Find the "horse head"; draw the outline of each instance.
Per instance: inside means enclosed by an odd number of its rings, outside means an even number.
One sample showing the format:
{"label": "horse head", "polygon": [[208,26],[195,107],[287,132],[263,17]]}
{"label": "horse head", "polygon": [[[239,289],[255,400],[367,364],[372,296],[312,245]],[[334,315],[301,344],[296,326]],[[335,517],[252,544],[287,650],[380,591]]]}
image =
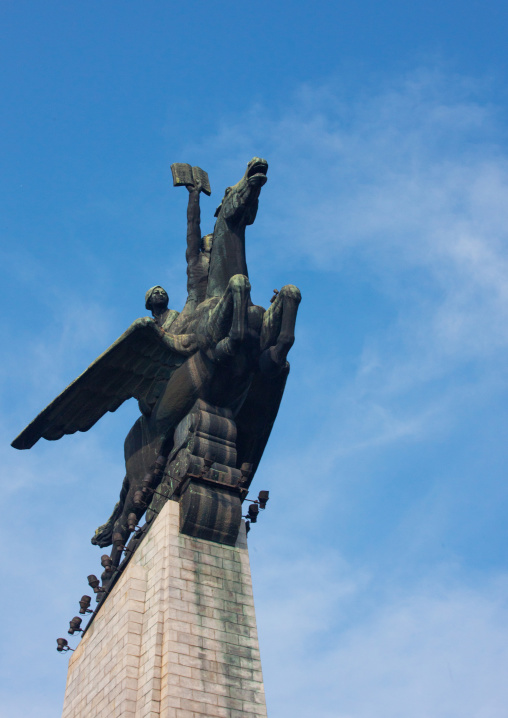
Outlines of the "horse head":
{"label": "horse head", "polygon": [[255,156],[248,164],[244,176],[233,186],[227,188],[223,199],[215,213],[215,217],[221,217],[227,221],[249,225],[253,223],[256,217],[260,192],[267,179],[268,162]]}
{"label": "horse head", "polygon": [[244,175],[237,184],[227,188],[223,199],[215,214],[217,218],[213,234],[213,241],[208,275],[207,298],[222,296],[227,289],[229,281],[234,275],[241,275],[248,276],[245,249],[245,230],[247,225],[251,225],[256,217],[260,192],[267,179],[266,175],[268,167],[266,160],[255,157],[248,164]]}

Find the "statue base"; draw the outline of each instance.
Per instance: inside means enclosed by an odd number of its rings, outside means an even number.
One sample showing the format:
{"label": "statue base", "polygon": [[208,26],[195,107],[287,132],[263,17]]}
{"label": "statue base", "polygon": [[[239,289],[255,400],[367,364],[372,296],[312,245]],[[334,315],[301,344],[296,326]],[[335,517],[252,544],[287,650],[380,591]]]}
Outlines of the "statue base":
{"label": "statue base", "polygon": [[259,718],[267,716],[261,668],[245,529],[243,521],[235,547],[180,533],[180,506],[172,500],[166,502],[70,659],[63,714],[63,718]]}
{"label": "statue base", "polygon": [[242,502],[246,496],[251,470],[250,464],[245,464],[241,470],[236,468],[237,458],[236,441],[237,431],[231,410],[216,406],[199,399],[188,414],[176,427],[174,438],[174,448],[168,460],[164,476],[157,489],[146,517],[150,523],[169,497],[180,502],[180,531],[192,537],[201,538],[232,546],[236,545],[242,521]]}

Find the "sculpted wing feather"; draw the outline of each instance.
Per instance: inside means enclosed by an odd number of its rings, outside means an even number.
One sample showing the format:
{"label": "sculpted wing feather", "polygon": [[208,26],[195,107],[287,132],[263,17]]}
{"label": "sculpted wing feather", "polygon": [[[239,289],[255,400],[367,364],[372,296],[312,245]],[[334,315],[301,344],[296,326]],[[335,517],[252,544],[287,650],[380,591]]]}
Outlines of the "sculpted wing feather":
{"label": "sculpted wing feather", "polygon": [[137,320],[73,382],[46,407],[19,435],[11,444],[16,449],[29,449],[41,438],[56,440],[67,434],[88,430],[108,411],[113,412],[126,400],[133,397],[139,400],[146,400],[157,395],[160,388],[168,380],[175,368],[181,365],[192,349],[189,341],[182,350],[181,341],[169,340],[151,318]]}

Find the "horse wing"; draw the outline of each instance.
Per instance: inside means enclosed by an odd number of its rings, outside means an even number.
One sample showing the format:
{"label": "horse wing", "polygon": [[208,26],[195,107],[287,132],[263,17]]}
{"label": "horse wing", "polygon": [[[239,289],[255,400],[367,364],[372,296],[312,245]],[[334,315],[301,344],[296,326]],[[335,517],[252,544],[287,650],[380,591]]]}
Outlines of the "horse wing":
{"label": "horse wing", "polygon": [[56,440],[67,434],[88,430],[108,411],[113,412],[126,400],[132,397],[141,400],[149,401],[158,395],[176,367],[181,366],[189,352],[178,353],[174,345],[168,345],[168,338],[151,318],[137,320],[75,380],[44,409],[12,442],[13,447],[19,449],[29,449],[42,437],[48,440]]}
{"label": "horse wing", "polygon": [[239,468],[244,462],[252,464],[251,482],[257,469],[272,430],[280,405],[289,371],[289,363],[284,370],[274,377],[268,377],[259,371],[255,374],[245,401],[235,419],[237,427],[237,464]]}

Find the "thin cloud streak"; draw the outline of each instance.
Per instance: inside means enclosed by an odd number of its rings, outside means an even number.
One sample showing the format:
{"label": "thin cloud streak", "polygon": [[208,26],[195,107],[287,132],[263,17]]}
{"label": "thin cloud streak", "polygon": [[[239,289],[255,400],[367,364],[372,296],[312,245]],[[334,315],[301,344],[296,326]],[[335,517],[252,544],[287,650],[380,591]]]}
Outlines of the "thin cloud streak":
{"label": "thin cloud streak", "polygon": [[[318,271],[345,273],[354,263],[393,305],[397,315],[385,332],[369,338],[355,376],[345,391],[361,404],[370,399],[372,417],[385,415],[389,424],[426,427],[417,416],[393,415],[396,403],[403,395],[460,374],[472,361],[480,368],[475,387],[481,394],[483,382],[490,392],[493,369],[506,363],[508,344],[508,158],[497,142],[502,134],[494,108],[477,99],[480,88],[466,79],[422,71],[349,104],[341,96],[341,86],[304,87],[278,119],[258,105],[240,119],[226,124],[211,143],[215,152],[227,146],[239,154],[258,144],[273,158],[274,184],[263,211],[277,219],[272,227],[265,223],[264,259],[268,265],[279,260],[302,266],[310,261]],[[431,387],[428,406],[418,406],[419,417],[426,416],[430,428],[440,404],[453,413],[452,388],[439,388],[438,396]],[[335,321],[333,306],[322,312],[328,323]],[[375,443],[390,435],[390,426],[383,426]],[[366,439],[360,438],[356,443],[364,449]],[[290,256],[278,254],[291,246]],[[405,433],[393,431],[394,440]]]}
{"label": "thin cloud streak", "polygon": [[304,718],[316,711],[328,718],[390,718],[410,715],[416,718],[497,718],[503,714],[508,694],[504,677],[504,666],[508,658],[507,633],[508,603],[506,599],[508,575],[499,572],[481,585],[472,578],[465,580],[450,566],[436,566],[431,574],[420,575],[417,585],[405,587],[351,566],[330,549],[302,555],[290,562],[279,556],[273,556],[268,541],[262,541],[261,551],[271,563],[262,571],[255,567],[254,577],[261,644],[270,710],[274,713]]}

